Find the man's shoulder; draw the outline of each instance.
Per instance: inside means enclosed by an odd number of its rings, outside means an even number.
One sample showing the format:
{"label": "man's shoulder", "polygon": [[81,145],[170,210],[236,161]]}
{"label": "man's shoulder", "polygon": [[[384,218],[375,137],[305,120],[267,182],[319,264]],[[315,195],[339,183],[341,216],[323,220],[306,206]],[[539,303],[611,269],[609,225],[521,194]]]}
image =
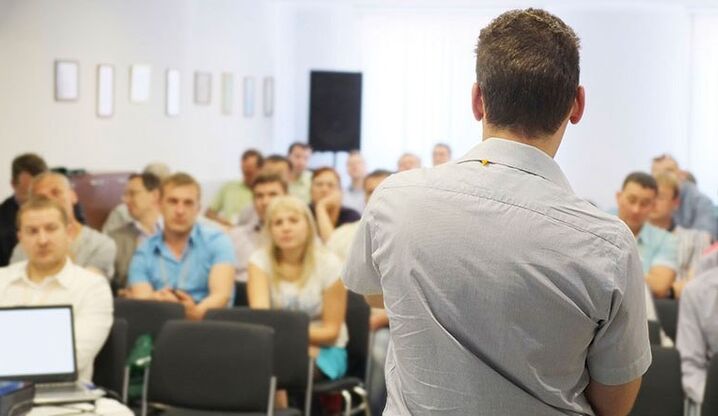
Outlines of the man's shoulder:
{"label": "man's shoulder", "polygon": [[83,245],[87,244],[88,245],[100,246],[103,245],[115,245],[111,237],[96,230],[88,226],[83,226],[82,237],[81,235]]}
{"label": "man's shoulder", "polygon": [[[712,268],[699,274],[689,281],[685,287],[681,297],[687,301],[701,299],[714,298],[718,289],[718,268]],[[701,306],[706,304],[705,302],[699,301],[697,306]]]}
{"label": "man's shoulder", "polygon": [[17,262],[4,267],[0,267],[0,289],[6,285],[13,279],[22,275],[27,266],[28,260]]}
{"label": "man's shoulder", "polygon": [[672,233],[668,231],[652,225],[650,223],[646,222],[643,227],[640,234],[641,237],[647,239],[648,243],[657,245],[676,244],[677,242],[677,237]]}
{"label": "man's shoulder", "polygon": [[231,247],[231,241],[227,232],[213,225],[197,222],[192,232],[192,236],[199,239],[210,247],[215,247],[218,245],[229,244]]}

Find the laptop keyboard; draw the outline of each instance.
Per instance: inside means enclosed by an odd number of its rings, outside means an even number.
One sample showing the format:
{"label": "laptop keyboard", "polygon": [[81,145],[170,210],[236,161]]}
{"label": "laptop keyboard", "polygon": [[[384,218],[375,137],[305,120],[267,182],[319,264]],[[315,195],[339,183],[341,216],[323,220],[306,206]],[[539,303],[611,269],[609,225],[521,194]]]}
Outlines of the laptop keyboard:
{"label": "laptop keyboard", "polygon": [[36,394],[50,393],[55,394],[81,393],[87,390],[76,382],[66,382],[62,383],[40,383],[35,385],[36,390]]}

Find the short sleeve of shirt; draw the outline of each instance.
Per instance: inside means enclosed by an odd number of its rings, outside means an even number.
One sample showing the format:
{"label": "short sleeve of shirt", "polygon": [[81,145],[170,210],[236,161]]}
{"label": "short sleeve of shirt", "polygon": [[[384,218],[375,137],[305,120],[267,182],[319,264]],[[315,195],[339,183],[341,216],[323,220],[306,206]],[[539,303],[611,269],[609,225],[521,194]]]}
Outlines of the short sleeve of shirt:
{"label": "short sleeve of shirt", "polygon": [[234,250],[231,240],[224,232],[218,231],[216,235],[211,236],[208,247],[211,255],[211,266],[219,264],[227,264],[234,265],[236,261]]}
{"label": "short sleeve of shirt", "polygon": [[322,290],[326,289],[340,279],[342,269],[342,265],[337,256],[327,250],[319,256],[317,260],[317,268],[320,275]]}
{"label": "short sleeve of shirt", "polygon": [[380,281],[380,273],[374,262],[372,255],[373,254],[371,229],[373,218],[371,211],[371,202],[359,223],[358,228],[350,249],[348,257],[341,274],[347,288],[355,292],[362,294],[378,294],[382,293]]}
{"label": "short sleeve of shirt", "polygon": [[647,327],[646,308],[644,298],[645,289],[641,263],[636,248],[632,247],[624,252],[617,262],[617,275],[613,278],[617,286],[613,289],[610,312],[606,321],[600,324],[588,352],[587,361],[590,377],[602,384],[611,385],[624,384],[643,375],[651,363],[651,354]]}
{"label": "short sleeve of shirt", "polygon": [[260,249],[255,251],[250,255],[248,263],[256,266],[265,273],[270,274],[271,264],[267,251],[264,249]]}
{"label": "short sleeve of shirt", "polygon": [[135,252],[131,260],[128,272],[128,276],[127,285],[130,286],[141,283],[150,283],[150,267],[152,259],[151,258],[152,255],[150,250],[147,246],[147,241],[145,241]]}

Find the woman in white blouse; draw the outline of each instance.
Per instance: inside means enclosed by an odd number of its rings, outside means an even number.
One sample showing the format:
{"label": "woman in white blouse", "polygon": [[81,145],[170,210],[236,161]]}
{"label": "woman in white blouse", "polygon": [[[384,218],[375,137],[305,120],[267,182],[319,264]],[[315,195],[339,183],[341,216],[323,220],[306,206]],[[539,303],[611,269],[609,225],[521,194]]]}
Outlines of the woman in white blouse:
{"label": "woman in white blouse", "polygon": [[278,197],[270,204],[265,215],[265,230],[268,234],[268,246],[253,253],[249,259],[248,272],[248,297],[250,308],[267,308],[293,310],[306,312],[312,321],[309,330],[310,354],[316,358],[316,364],[323,377],[337,379],[345,374],[347,366],[347,355],[345,347],[348,340],[347,330],[344,322],[346,306],[346,290],[340,278],[341,263],[334,255],[324,248],[318,238],[315,222],[309,209],[304,202],[294,197]]}

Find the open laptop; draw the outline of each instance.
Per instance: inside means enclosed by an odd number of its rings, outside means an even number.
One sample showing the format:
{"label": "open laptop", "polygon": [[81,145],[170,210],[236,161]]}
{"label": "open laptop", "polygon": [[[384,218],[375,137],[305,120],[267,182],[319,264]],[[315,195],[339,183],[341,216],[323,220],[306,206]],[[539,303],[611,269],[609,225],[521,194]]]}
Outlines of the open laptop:
{"label": "open laptop", "polygon": [[102,389],[94,389],[79,382],[74,339],[73,313],[71,305],[23,307],[0,308],[0,333],[2,337],[0,344],[0,380],[34,381],[36,390],[34,404],[43,404],[92,401],[104,395]]}

